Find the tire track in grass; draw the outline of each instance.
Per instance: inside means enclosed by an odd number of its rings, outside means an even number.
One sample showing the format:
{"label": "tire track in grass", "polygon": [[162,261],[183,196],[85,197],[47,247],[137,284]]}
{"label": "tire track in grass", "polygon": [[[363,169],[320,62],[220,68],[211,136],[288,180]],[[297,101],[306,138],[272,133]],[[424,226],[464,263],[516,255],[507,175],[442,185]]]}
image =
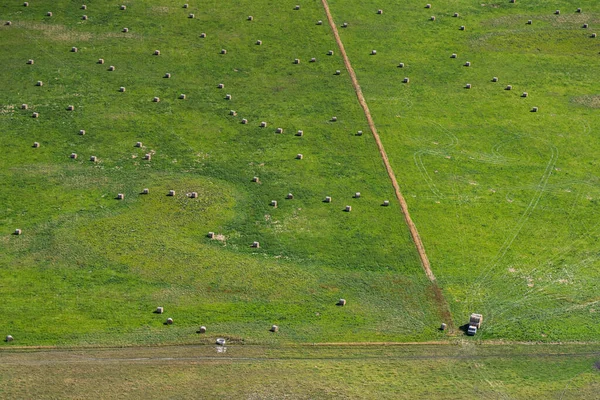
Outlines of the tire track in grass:
{"label": "tire track in grass", "polygon": [[376,128],[371,114],[353,68],[347,55],[346,51],[332,16],[327,0],[322,0],[322,4],[324,8],[328,21],[333,33],[343,59],[346,68],[349,74],[359,102],[363,110],[389,177],[393,185],[396,197],[400,205],[403,216],[408,227],[413,241],[415,245],[424,271],[428,278],[431,282],[433,291],[433,297],[435,301],[442,320],[448,324],[449,328],[453,329],[453,324],[451,315],[448,304],[443,295],[437,283],[435,276],[431,270],[431,266],[422,241],[415,225],[409,213],[407,204],[402,194],[394,172],[392,168]]}

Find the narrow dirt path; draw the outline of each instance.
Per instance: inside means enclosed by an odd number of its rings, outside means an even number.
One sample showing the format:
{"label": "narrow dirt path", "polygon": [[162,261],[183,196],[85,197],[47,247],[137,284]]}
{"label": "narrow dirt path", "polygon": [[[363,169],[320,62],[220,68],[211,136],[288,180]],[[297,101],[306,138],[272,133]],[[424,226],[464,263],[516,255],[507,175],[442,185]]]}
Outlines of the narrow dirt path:
{"label": "narrow dirt path", "polygon": [[371,114],[353,68],[348,57],[331,13],[327,0],[322,0],[329,24],[332,30],[339,48],[346,68],[350,76],[359,102],[363,110],[387,172],[393,186],[397,200],[400,204],[401,210],[420,258],[421,264],[425,273],[432,284],[434,299],[438,306],[441,316],[451,329],[453,327],[452,320],[448,305],[440,289],[437,284],[435,276],[432,271],[424,246],[417,229],[409,213],[407,204],[402,194],[394,172],[390,163],[384,147],[379,136]]}

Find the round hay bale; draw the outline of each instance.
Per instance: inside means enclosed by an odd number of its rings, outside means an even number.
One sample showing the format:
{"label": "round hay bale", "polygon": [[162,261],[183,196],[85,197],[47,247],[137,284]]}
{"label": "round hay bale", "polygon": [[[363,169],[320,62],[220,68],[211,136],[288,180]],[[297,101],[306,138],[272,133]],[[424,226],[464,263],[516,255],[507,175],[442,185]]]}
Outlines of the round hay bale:
{"label": "round hay bale", "polygon": [[586,23],[585,22],[582,26],[582,28],[587,29],[589,25]]}
{"label": "round hay bale", "polygon": [[279,327],[276,325],[272,325],[270,329],[270,331],[275,333],[279,331]]}
{"label": "round hay bale", "polygon": [[429,9],[432,8],[431,4],[427,4],[426,3],[425,8]]}
{"label": "round hay bale", "polygon": [[323,21],[322,20],[318,20],[316,24],[318,25],[322,25],[323,23]]}
{"label": "round hay bale", "polygon": [[36,86],[43,86],[43,82],[41,81],[37,81],[36,84]]}
{"label": "round hay bale", "polygon": [[108,71],[115,71],[116,67],[115,69],[115,66],[109,66]]}
{"label": "round hay bale", "polygon": [[498,82],[498,77],[493,77],[492,80],[492,82]]}
{"label": "round hay bale", "polygon": [[596,38],[597,36],[597,34],[595,33],[593,33],[589,36],[592,38]]}
{"label": "round hay bale", "polygon": [[32,65],[34,64],[34,60],[33,59],[29,59],[27,62],[28,65]]}
{"label": "round hay bale", "polygon": [[288,193],[286,196],[286,199],[291,200],[289,199],[294,199],[294,197],[292,193]]}
{"label": "round hay bale", "polygon": [[28,7],[29,5],[29,3],[28,2],[24,2],[23,5],[24,7]]}
{"label": "round hay bale", "polygon": [[251,246],[253,248],[260,248],[260,243],[258,241],[254,241]]}
{"label": "round hay bale", "polygon": [[69,157],[72,159],[77,159],[77,156],[79,156],[75,153],[71,153]]}
{"label": "round hay bale", "polygon": [[453,17],[459,17],[459,13],[455,13],[454,12]]}
{"label": "round hay bale", "polygon": [[88,20],[88,16],[86,15],[82,15],[82,20]]}
{"label": "round hay bale", "polygon": [[525,98],[528,97],[528,93],[527,92],[523,92],[521,96],[521,97]]}
{"label": "round hay bale", "polygon": [[160,50],[155,50],[153,54],[153,55],[158,56],[161,54]]}
{"label": "round hay bale", "polygon": [[383,15],[383,11],[384,10],[381,9],[377,10],[377,14],[381,15],[382,13]]}
{"label": "round hay bale", "polygon": [[68,111],[74,111],[75,107],[72,105],[68,105],[67,110]]}
{"label": "round hay bale", "polygon": [[86,10],[87,8],[87,7],[84,3],[81,7],[82,10]]}
{"label": "round hay bale", "polygon": [[336,70],[335,73],[335,75],[340,75],[341,74],[341,70]]}
{"label": "round hay bale", "polygon": [[527,23],[528,25],[532,25],[532,20],[528,20]]}
{"label": "round hay bale", "polygon": [[507,85],[505,89],[506,90],[512,90],[512,85]]}
{"label": "round hay bale", "polygon": [[176,193],[175,190],[169,190],[168,194],[166,195],[171,197],[175,196]]}
{"label": "round hay bale", "polygon": [[222,338],[217,338],[216,340],[216,344],[222,346],[224,346],[226,344],[226,340]]}
{"label": "round hay bale", "polygon": [[154,312],[156,314],[163,314],[164,310],[164,308],[162,307],[157,307]]}
{"label": "round hay bale", "polygon": [[206,38],[206,33],[202,32],[200,35],[200,38]]}
{"label": "round hay bale", "polygon": [[531,112],[538,112],[538,107],[533,107],[531,110]]}
{"label": "round hay bale", "polygon": [[206,329],[208,329],[204,326],[202,326],[200,327],[198,332],[201,334],[202,334],[206,333]]}
{"label": "round hay bale", "polygon": [[139,141],[133,146],[139,148],[143,147],[143,143]]}
{"label": "round hay bale", "polygon": [[553,13],[556,15],[560,15],[560,10],[557,10]]}
{"label": "round hay bale", "polygon": [[241,124],[248,124],[248,120],[244,118],[244,119],[241,120]]}
{"label": "round hay bale", "polygon": [[37,112],[35,112],[32,114],[32,118],[37,118],[39,117],[39,113]]}
{"label": "round hay bale", "polygon": [[357,131],[356,136],[362,136],[363,135],[363,131],[362,130],[358,130],[360,131]]}
{"label": "round hay bale", "polygon": [[79,130],[79,135],[85,135],[86,131],[82,129],[83,130]]}
{"label": "round hay bale", "polygon": [[327,203],[331,203],[332,201],[332,197],[330,196],[326,196],[323,202]]}
{"label": "round hay bale", "polygon": [[516,0],[510,0],[510,3],[516,3]]}
{"label": "round hay bale", "polygon": [[259,182],[259,178],[258,176],[254,176],[251,181],[257,183]]}
{"label": "round hay bale", "polygon": [[224,88],[224,84],[223,83],[219,83],[217,86],[218,89],[222,89]]}
{"label": "round hay bale", "polygon": [[372,50],[370,54],[372,55],[376,55],[377,53],[377,51],[376,50]]}
{"label": "round hay bale", "polygon": [[249,21],[253,21],[253,16],[248,16],[247,19]]}
{"label": "round hay bale", "polygon": [[331,56],[335,53],[334,52],[333,50],[329,50],[327,53],[327,55]]}
{"label": "round hay bale", "polygon": [[120,8],[120,10],[126,10],[126,6],[125,5],[121,5]]}
{"label": "round hay bale", "polygon": [[38,142],[34,142],[33,144],[33,148],[38,148],[40,147],[40,143]]}
{"label": "round hay bale", "polygon": [[179,99],[186,99],[186,95],[184,94],[180,94],[179,97]]}
{"label": "round hay bale", "polygon": [[464,66],[466,67],[470,67],[471,65],[472,64],[468,61],[466,62],[465,62]]}
{"label": "round hay bale", "polygon": [[263,121],[260,123],[260,127],[263,128],[267,127],[267,122]]}
{"label": "round hay bale", "polygon": [[296,58],[293,63],[296,64],[300,64],[300,59]]}
{"label": "round hay bale", "polygon": [[300,10],[300,5],[296,5],[294,8],[294,10]]}
{"label": "round hay bale", "polygon": [[337,122],[337,118],[338,117],[335,116],[331,117],[331,122]]}
{"label": "round hay bale", "polygon": [[215,237],[215,233],[213,232],[208,232],[207,237],[213,239]]}
{"label": "round hay bale", "polygon": [[20,229],[15,229],[14,234],[15,235],[20,235],[22,234],[22,230]]}
{"label": "round hay bale", "polygon": [[471,85],[472,84],[468,83],[465,85],[465,89],[471,89]]}
{"label": "round hay bale", "polygon": [[390,205],[390,204],[389,200],[385,200],[384,202],[383,200],[382,206],[386,206],[386,207]]}
{"label": "round hay bale", "polygon": [[436,19],[436,17],[435,16],[431,16],[430,19],[431,21],[435,21]]}
{"label": "round hay bale", "polygon": [[576,12],[579,13],[583,12],[582,11],[582,9],[581,8],[577,8]]}
{"label": "round hay bale", "polygon": [[347,205],[344,210],[346,212],[351,212],[352,208],[350,205]]}
{"label": "round hay bale", "polygon": [[118,193],[116,199],[119,200],[123,200],[125,196],[123,193]]}
{"label": "round hay bale", "polygon": [[442,323],[440,327],[441,332],[442,331],[445,331],[447,328],[447,324],[443,323]]}
{"label": "round hay bale", "polygon": [[304,134],[303,130],[298,130],[295,135],[296,136],[303,136],[303,132]]}
{"label": "round hay bale", "polygon": [[227,54],[227,50],[226,49],[222,49],[220,52],[220,54]]}
{"label": "round hay bale", "polygon": [[262,41],[261,40],[257,40],[256,43],[256,45],[262,45]]}
{"label": "round hay bale", "polygon": [[159,97],[155,97],[151,100],[154,102],[160,102],[160,98]]}
{"label": "round hay bale", "polygon": [[403,79],[403,83],[409,83],[409,79],[410,78],[406,77]]}
{"label": "round hay bale", "polygon": [[90,160],[91,162],[95,162],[97,161],[97,157],[92,155],[91,157],[90,155]]}
{"label": "round hay bale", "polygon": [[310,59],[309,62],[313,63],[316,62],[316,57],[315,59],[314,57]]}
{"label": "round hay bale", "polygon": [[6,21],[5,24],[7,26],[11,26],[12,24],[12,22],[10,21]]}
{"label": "round hay bale", "polygon": [[405,66],[405,64],[403,63],[399,63],[398,66],[398,68],[404,68]]}
{"label": "round hay bale", "polygon": [[185,9],[189,7],[189,6],[187,3],[183,5],[184,10]]}
{"label": "round hay bale", "polygon": [[148,188],[144,188],[141,193],[145,195],[149,194],[149,190]]}
{"label": "round hay bale", "polygon": [[191,192],[189,196],[191,198],[198,198],[198,193],[196,192]]}
{"label": "round hay bale", "polygon": [[53,16],[53,13],[49,11],[49,12],[46,13],[46,16],[51,17]]}
{"label": "round hay bale", "polygon": [[453,59],[457,58],[457,54],[456,53],[452,53],[450,57],[451,58],[455,58]]}
{"label": "round hay bale", "polygon": [[106,61],[102,58],[99,58],[97,62],[99,64],[104,64],[105,62]]}
{"label": "round hay bale", "polygon": [[129,29],[126,27],[122,29],[122,32],[127,33],[129,32]]}
{"label": "round hay bale", "polygon": [[461,26],[460,25],[459,30],[464,31],[466,30],[465,26]]}
{"label": "round hay bale", "polygon": [[275,133],[279,134],[283,133],[283,128],[277,128],[275,131]]}
{"label": "round hay bale", "polygon": [[119,89],[119,92],[125,92],[126,90],[126,88],[121,86]]}
{"label": "round hay bale", "polygon": [[355,198],[359,198],[361,197],[361,193],[360,192],[356,192],[353,197]]}
{"label": "round hay bale", "polygon": [[21,109],[26,110],[28,109],[28,105],[26,104],[22,104],[21,107]]}
{"label": "round hay bale", "polygon": [[195,14],[191,13],[188,15],[188,18],[193,19],[195,18]]}
{"label": "round hay bale", "polygon": [[151,153],[147,153],[146,155],[145,153],[144,160],[151,160],[152,156],[152,154]]}
{"label": "round hay bale", "polygon": [[236,116],[237,114],[237,112],[233,110],[230,110],[229,114],[232,116]]}
{"label": "round hay bale", "polygon": [[336,304],[336,305],[341,306],[345,306],[346,304],[346,300],[342,298],[340,298]]}
{"label": "round hay bale", "polygon": [[297,154],[295,158],[299,160],[302,160],[303,158],[303,154]]}
{"label": "round hay bale", "polygon": [[277,208],[277,201],[275,200],[271,200],[270,205],[275,208]]}
{"label": "round hay bale", "polygon": [[229,94],[226,94],[225,99],[226,100],[231,100],[232,98],[233,97]]}
{"label": "round hay bale", "polygon": [[343,28],[347,28],[349,24],[346,22],[345,22],[340,26]]}
{"label": "round hay bale", "polygon": [[14,339],[12,335],[7,335],[5,339],[6,342],[12,342]]}
{"label": "round hay bale", "polygon": [[172,325],[173,323],[173,319],[171,318],[167,318],[166,323],[168,325]]}
{"label": "round hay bale", "polygon": [[164,78],[171,78],[171,73],[165,73]]}

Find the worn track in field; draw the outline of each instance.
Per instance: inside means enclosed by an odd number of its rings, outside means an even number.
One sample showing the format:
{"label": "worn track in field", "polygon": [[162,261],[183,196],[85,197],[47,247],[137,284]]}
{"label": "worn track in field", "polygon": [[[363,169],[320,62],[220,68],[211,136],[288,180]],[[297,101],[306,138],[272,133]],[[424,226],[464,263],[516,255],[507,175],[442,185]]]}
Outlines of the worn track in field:
{"label": "worn track in field", "polygon": [[453,324],[449,307],[437,283],[422,241],[415,225],[410,215],[407,204],[402,194],[394,172],[390,163],[384,147],[378,133],[371,114],[353,68],[348,57],[344,46],[332,16],[327,0],[322,0],[326,15],[343,59],[345,66],[349,74],[359,102],[364,112],[370,129],[378,147],[378,149],[393,187],[403,215],[420,258],[421,264],[425,273],[432,284],[433,296],[438,307],[442,319],[453,329]]}

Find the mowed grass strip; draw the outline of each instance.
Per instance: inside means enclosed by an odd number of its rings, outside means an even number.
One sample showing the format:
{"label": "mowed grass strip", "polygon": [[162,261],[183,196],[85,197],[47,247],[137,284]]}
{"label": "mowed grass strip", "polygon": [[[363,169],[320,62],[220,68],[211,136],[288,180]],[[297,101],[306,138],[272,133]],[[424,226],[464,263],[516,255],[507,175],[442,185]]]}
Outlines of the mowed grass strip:
{"label": "mowed grass strip", "polygon": [[[13,20],[12,26],[2,26],[1,52],[10,72],[1,77],[2,137],[0,212],[0,291],[4,299],[0,312],[8,317],[2,331],[16,339],[7,345],[83,345],[212,342],[219,335],[242,343],[424,340],[443,337],[429,285],[423,273],[398,207],[380,206],[394,195],[373,141],[368,135],[355,136],[367,126],[347,76],[334,74],[344,66],[339,56],[326,54],[336,46],[328,27],[315,24],[325,16],[318,2],[294,11],[292,5],[264,1],[192,5],[184,10],[178,2],[152,1],[127,5],[126,11],[113,4],[89,4],[83,21],[79,6],[66,1],[0,5],[0,18]],[[209,328],[208,336],[195,334],[201,324]],[[163,316],[151,313],[158,305],[166,308]],[[281,326],[278,334],[267,332],[272,323]],[[340,297],[348,300],[347,307],[334,306]],[[172,326],[163,325],[167,317],[175,319]],[[207,239],[207,232],[216,232],[216,240]],[[255,241],[261,242],[259,250],[249,247]],[[352,205],[352,213],[343,212],[345,205]],[[11,235],[19,227],[24,235]]]}
{"label": "mowed grass strip", "polygon": [[470,312],[481,312],[486,317],[480,337],[526,340],[595,340],[598,335],[598,259],[595,254],[598,237],[598,181],[594,172],[600,143],[594,136],[600,122],[593,101],[600,90],[598,83],[597,42],[590,34],[600,19],[600,10],[596,1],[483,4],[460,1],[449,4],[433,4],[431,10],[418,0],[387,5],[380,16],[375,12],[382,6],[373,2],[343,2],[332,0],[330,5],[337,24],[348,23],[340,32],[377,126],[431,260],[433,270],[448,299],[456,321],[465,321]]}

